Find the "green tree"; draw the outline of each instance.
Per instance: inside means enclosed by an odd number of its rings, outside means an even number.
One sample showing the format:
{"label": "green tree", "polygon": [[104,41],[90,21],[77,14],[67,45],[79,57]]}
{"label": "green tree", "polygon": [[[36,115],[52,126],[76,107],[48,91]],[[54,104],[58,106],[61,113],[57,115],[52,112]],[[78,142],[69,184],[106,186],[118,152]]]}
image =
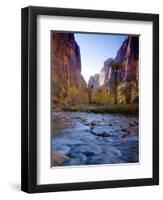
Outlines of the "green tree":
{"label": "green tree", "polygon": [[117,75],[118,77],[118,72],[121,68],[122,69],[123,66],[122,63],[113,61],[113,63],[111,64],[113,72],[114,72],[114,80],[115,78],[114,82],[115,80],[114,91],[115,98],[114,103],[117,104],[117,88],[118,82],[117,77],[118,79]]}

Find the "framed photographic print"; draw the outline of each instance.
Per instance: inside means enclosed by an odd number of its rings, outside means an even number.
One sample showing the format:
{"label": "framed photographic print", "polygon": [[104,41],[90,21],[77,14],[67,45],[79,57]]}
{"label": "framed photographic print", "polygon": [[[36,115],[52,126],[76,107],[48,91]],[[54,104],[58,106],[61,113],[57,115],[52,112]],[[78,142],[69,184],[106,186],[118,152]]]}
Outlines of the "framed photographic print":
{"label": "framed photographic print", "polygon": [[22,154],[21,158],[22,168],[22,190],[29,193],[74,190],[153,185],[159,185],[159,16],[155,14],[133,13],[105,11],[39,7],[30,6],[22,9]]}

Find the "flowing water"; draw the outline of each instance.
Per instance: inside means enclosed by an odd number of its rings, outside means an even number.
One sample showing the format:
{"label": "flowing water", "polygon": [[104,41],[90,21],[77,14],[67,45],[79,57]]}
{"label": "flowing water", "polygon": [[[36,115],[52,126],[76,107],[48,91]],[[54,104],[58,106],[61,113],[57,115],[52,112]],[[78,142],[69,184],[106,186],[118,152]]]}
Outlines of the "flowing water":
{"label": "flowing water", "polygon": [[52,112],[52,152],[57,152],[67,156],[70,159],[62,164],[62,166],[81,165],[105,164],[126,163],[134,163],[139,161],[139,133],[138,129],[139,125],[138,116],[132,116],[109,114],[98,114],[79,112],[62,112]]}

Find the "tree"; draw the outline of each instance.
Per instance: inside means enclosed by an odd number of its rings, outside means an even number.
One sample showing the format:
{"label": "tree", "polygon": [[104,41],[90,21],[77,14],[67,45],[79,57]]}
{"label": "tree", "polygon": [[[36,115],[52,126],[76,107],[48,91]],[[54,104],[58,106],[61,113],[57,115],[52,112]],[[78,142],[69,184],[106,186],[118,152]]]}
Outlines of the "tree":
{"label": "tree", "polygon": [[106,90],[103,88],[104,89],[99,89],[95,90],[92,94],[91,101],[92,99],[92,103],[105,105],[106,104],[113,104],[114,102],[114,100],[113,95],[111,91]]}
{"label": "tree", "polygon": [[92,86],[88,88],[88,101],[90,105],[92,102],[92,98],[93,94],[92,96],[93,90],[93,86]]}
{"label": "tree", "polygon": [[121,103],[126,104],[131,102],[131,97],[132,83],[128,82],[130,83],[126,82],[122,82],[124,83],[120,83],[117,88],[118,97],[119,103]]}
{"label": "tree", "polygon": [[72,86],[68,88],[67,95],[67,104],[70,105],[82,104],[86,104],[88,101],[88,95],[87,90],[79,89],[74,86]]}
{"label": "tree", "polygon": [[67,93],[67,98],[68,96],[67,101],[67,103],[70,105],[74,105],[78,103],[79,103],[79,92],[77,88],[73,86],[71,87],[69,87]]}
{"label": "tree", "polygon": [[117,88],[118,82],[117,78],[118,72],[121,68],[122,69],[123,66],[122,63],[113,61],[111,65],[114,73],[115,78],[114,76],[115,80],[115,82],[114,89],[115,99],[114,103],[117,104]]}

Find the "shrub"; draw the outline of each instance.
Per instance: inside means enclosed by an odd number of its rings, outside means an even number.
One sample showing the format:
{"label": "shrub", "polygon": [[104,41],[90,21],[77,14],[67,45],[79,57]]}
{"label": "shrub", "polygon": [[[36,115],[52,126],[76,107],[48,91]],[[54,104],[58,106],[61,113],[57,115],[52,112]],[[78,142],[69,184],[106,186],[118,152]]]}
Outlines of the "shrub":
{"label": "shrub", "polygon": [[91,100],[92,98],[92,103],[99,104],[110,104],[114,103],[114,95],[110,92],[106,90],[102,89],[101,90],[97,90],[93,92],[92,96]]}

